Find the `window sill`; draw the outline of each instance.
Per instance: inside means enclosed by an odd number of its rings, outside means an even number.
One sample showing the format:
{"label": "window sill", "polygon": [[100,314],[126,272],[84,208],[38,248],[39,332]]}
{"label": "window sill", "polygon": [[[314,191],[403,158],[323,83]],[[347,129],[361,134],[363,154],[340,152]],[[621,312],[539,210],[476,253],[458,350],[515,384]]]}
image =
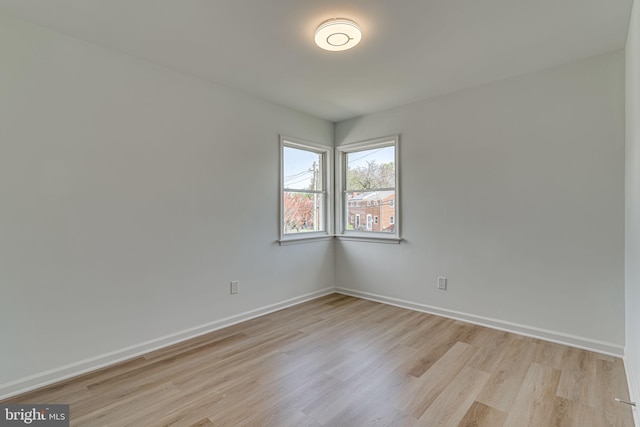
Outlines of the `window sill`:
{"label": "window sill", "polygon": [[322,234],[324,235],[317,235],[300,237],[286,238],[278,240],[279,245],[282,246],[293,245],[297,244],[310,243],[319,241],[323,241],[332,240],[334,236],[332,235]]}
{"label": "window sill", "polygon": [[316,236],[311,236],[288,238],[277,240],[278,244],[281,246],[309,243],[320,241],[327,241],[335,238],[339,240],[350,241],[355,241],[371,243],[400,244],[404,239],[396,237],[359,236],[353,235],[314,235]]}
{"label": "window sill", "polygon": [[351,235],[336,235],[335,237],[339,240],[352,241],[356,241],[372,243],[398,244],[404,240],[398,237],[387,237]]}

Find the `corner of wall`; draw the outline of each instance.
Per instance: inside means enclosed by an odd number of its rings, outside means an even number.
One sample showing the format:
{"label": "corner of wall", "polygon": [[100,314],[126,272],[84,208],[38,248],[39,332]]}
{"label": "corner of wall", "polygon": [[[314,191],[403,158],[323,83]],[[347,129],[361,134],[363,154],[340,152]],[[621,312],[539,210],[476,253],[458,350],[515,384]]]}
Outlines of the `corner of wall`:
{"label": "corner of wall", "polygon": [[[640,1],[636,0],[632,3],[632,7],[625,50],[625,132],[625,286],[625,356],[624,360],[630,399],[636,402],[640,401],[640,383],[636,375],[640,375],[640,314],[637,310],[640,299],[640,264],[637,259],[640,254],[640,179],[640,121],[638,117],[640,110],[640,52]],[[636,407],[633,411],[636,426],[640,426],[640,408]]]}

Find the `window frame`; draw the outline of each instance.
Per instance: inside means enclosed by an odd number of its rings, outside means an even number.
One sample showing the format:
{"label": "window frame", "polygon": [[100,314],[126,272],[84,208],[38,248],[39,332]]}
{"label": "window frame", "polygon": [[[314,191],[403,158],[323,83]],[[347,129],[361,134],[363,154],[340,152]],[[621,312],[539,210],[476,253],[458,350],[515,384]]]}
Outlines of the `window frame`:
{"label": "window frame", "polygon": [[[335,203],[335,218],[336,238],[344,240],[352,240],[385,243],[398,243],[402,241],[400,230],[400,208],[401,204],[400,185],[400,134],[378,138],[342,145],[335,148],[336,180]],[[394,146],[395,177],[394,218],[395,225],[393,233],[377,232],[372,231],[362,232],[347,229],[348,209],[346,198],[347,190],[346,180],[347,176],[347,155],[351,153],[390,146]]]}
{"label": "window frame", "polygon": [[[280,245],[302,243],[323,240],[328,240],[333,238],[333,183],[334,176],[333,159],[333,147],[286,136],[280,135],[279,166],[279,237],[278,241]],[[285,234],[284,217],[284,196],[285,192],[302,192],[312,194],[320,194],[323,198],[322,220],[323,226],[323,231],[316,231],[301,233],[293,233]],[[322,189],[317,191],[294,189],[289,189],[284,186],[284,151],[285,147],[297,149],[312,152],[320,155],[321,159],[321,178]]]}

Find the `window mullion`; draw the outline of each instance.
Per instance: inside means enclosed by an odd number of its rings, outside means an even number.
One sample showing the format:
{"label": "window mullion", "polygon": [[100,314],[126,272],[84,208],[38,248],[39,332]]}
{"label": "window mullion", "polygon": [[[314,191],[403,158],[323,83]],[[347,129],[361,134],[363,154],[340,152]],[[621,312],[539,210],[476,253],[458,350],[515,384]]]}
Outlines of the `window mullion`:
{"label": "window mullion", "polygon": [[283,191],[288,192],[300,193],[311,194],[325,194],[328,193],[324,190],[304,190],[296,189],[284,188]]}
{"label": "window mullion", "polygon": [[389,188],[385,188],[365,189],[346,189],[342,192],[345,193],[350,193],[357,192],[361,193],[372,192],[393,191],[395,191],[397,187],[387,187]]}

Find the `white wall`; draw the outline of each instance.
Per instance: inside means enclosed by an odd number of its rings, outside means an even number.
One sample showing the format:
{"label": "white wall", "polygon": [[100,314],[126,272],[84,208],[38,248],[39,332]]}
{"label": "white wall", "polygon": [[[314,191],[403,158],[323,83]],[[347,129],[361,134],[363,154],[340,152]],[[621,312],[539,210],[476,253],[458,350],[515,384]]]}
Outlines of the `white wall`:
{"label": "white wall", "polygon": [[[328,144],[334,139],[332,124],[131,57],[0,15],[0,325],[0,396],[5,384],[36,384],[39,378],[53,378],[60,367],[126,348],[264,306],[336,285],[575,336],[621,349],[624,344],[624,111],[623,54],[614,53],[337,124],[335,131],[336,145],[397,133],[402,135],[403,244],[389,245],[340,241],[335,246],[330,242],[277,247],[278,133]],[[638,121],[627,119],[627,342],[628,360],[640,372],[637,307],[640,302],[639,265],[640,224]],[[627,52],[628,117],[638,117],[637,6]],[[449,277],[449,291],[434,289],[437,275]],[[241,280],[241,294],[230,297],[227,282]]]}
{"label": "white wall", "polygon": [[[278,247],[278,133],[332,145],[334,124],[298,113],[207,82],[5,16],[0,18],[0,283],[0,396],[3,385],[36,375],[21,385],[36,383],[43,372],[277,302],[333,286],[334,255],[332,242]],[[229,296],[229,280],[240,280],[241,294]]]}
{"label": "white wall", "polygon": [[[402,234],[406,242],[394,245],[341,241],[336,246],[337,286],[497,320],[506,327],[508,322],[553,332],[558,340],[566,338],[621,354],[624,342],[624,53],[614,53],[468,90],[400,108],[339,123],[336,127],[336,145],[401,133]],[[449,291],[436,290],[436,276],[447,276]]]}
{"label": "white wall", "polygon": [[[640,243],[640,3],[635,0],[632,14],[626,48],[626,265],[626,365],[634,396],[631,397],[636,400],[640,399]],[[636,419],[636,424],[640,425],[640,415],[637,408],[634,412]]]}

